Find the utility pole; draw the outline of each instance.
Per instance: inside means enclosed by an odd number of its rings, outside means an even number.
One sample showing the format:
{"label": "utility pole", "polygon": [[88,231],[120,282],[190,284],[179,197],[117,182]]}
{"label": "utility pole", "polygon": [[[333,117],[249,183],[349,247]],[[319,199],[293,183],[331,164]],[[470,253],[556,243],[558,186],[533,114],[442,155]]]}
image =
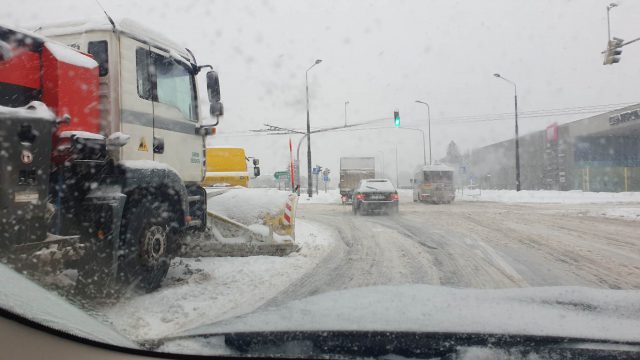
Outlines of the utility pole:
{"label": "utility pole", "polygon": [[396,187],[399,188],[399,179],[398,172],[399,174],[398,167],[398,150],[397,143],[395,148],[396,162]]}
{"label": "utility pole", "polygon": [[311,145],[310,132],[311,134],[310,126],[309,103],[308,73],[314,66],[320,64],[323,60],[318,59],[305,71],[306,96],[306,103],[307,127],[306,131],[307,141],[308,178],[308,196],[310,199],[313,195],[313,187],[312,170]]}
{"label": "utility pole", "polygon": [[516,186],[516,191],[521,191],[520,172],[519,142],[518,117],[518,109],[517,86],[514,82],[503,77],[499,74],[495,72],[494,77],[499,78],[513,85],[514,89],[514,94],[515,116],[515,148]]}
{"label": "utility pole", "polygon": [[[428,126],[429,146],[429,165],[432,165],[432,154],[431,139],[430,120],[431,120],[430,115],[430,107],[428,103],[423,101],[417,100],[414,102],[419,103],[426,105],[428,113]],[[425,157],[424,163],[426,166],[426,154]],[[424,133],[423,136],[424,138]]]}
{"label": "utility pole", "polygon": [[611,8],[616,7],[619,5],[616,3],[611,3],[606,7],[607,13],[607,23],[608,37],[608,41],[612,40],[611,39],[610,20],[610,12]]}
{"label": "utility pole", "polygon": [[344,106],[345,104],[344,117],[344,125],[346,128],[347,124],[347,106],[350,102],[349,101],[345,101]]}

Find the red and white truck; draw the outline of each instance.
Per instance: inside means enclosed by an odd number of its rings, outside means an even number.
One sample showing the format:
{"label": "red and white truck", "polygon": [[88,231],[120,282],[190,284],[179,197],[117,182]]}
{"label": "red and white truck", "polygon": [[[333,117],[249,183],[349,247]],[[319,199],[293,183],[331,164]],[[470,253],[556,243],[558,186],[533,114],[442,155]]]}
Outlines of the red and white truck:
{"label": "red and white truck", "polygon": [[145,290],[157,289],[165,275],[183,235],[204,230],[207,224],[206,193],[201,184],[205,171],[205,139],[223,114],[218,77],[213,70],[206,72],[210,116],[200,116],[197,77],[208,65],[200,66],[190,51],[154,32],[127,20],[117,23],[110,20],[104,24],[68,23],[39,29],[34,33],[0,25],[0,249],[3,258],[16,266],[27,265],[29,253],[50,245],[76,255],[82,264],[80,280],[86,288],[134,284]]}

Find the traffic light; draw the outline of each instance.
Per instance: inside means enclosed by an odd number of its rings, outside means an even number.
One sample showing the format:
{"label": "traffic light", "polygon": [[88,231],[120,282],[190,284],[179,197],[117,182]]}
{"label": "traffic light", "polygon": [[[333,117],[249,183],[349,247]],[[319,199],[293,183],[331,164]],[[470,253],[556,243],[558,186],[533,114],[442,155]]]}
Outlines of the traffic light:
{"label": "traffic light", "polygon": [[620,56],[622,52],[622,45],[625,40],[618,38],[614,37],[613,40],[608,40],[607,50],[605,56],[604,65],[609,65],[614,64],[620,62]]}
{"label": "traffic light", "polygon": [[395,110],[394,113],[394,123],[395,127],[399,127],[400,125],[400,119],[399,110]]}

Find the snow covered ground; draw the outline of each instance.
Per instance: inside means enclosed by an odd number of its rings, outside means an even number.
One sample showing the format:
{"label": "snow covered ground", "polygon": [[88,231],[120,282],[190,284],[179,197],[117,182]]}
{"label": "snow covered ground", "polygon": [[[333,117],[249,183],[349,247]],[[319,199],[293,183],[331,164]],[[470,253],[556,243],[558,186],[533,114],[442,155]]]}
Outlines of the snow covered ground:
{"label": "snow covered ground", "polygon": [[535,191],[525,190],[518,192],[514,190],[493,190],[465,189],[463,195],[459,190],[457,194],[457,200],[468,201],[484,201],[510,203],[551,203],[574,204],[605,203],[640,203],[640,192],[623,192],[619,193],[601,192],[585,192],[577,190],[571,191],[562,191],[540,190]]}
{"label": "snow covered ground", "polygon": [[331,189],[326,192],[320,190],[318,194],[314,194],[310,199],[307,194],[301,194],[299,200],[299,204],[311,204],[309,203],[318,204],[341,204],[341,197],[338,189]]}
{"label": "snow covered ground", "polygon": [[136,296],[121,301],[116,305],[102,310],[106,316],[121,333],[135,340],[155,338],[171,335],[184,330],[253,311],[303,275],[313,269],[330,250],[338,236],[332,229],[314,222],[298,219],[296,227],[296,240],[302,247],[299,253],[294,253],[286,257],[259,256],[239,258],[180,258],[174,260],[162,288],[152,293]]}

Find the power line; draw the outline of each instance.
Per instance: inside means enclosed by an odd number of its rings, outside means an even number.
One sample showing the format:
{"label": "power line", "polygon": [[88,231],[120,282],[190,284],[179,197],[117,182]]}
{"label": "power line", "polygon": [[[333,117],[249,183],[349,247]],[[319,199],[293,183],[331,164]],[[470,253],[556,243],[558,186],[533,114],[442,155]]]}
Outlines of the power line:
{"label": "power line", "polygon": [[[543,109],[527,111],[522,111],[518,113],[519,117],[528,118],[547,116],[567,116],[572,115],[605,112],[613,110],[638,103],[639,102],[632,102],[628,103],[605,104],[589,106],[548,109]],[[508,113],[504,113],[480,115],[473,115],[449,117],[445,117],[437,119],[439,123],[448,122],[453,122],[460,123],[482,121],[494,121],[506,119],[511,119],[513,112]]]}
{"label": "power line", "polygon": [[[567,107],[563,108],[541,109],[518,112],[519,117],[524,118],[537,118],[544,117],[580,115],[606,112],[639,103],[640,102],[627,102],[623,103],[615,103],[584,106]],[[467,115],[436,118],[434,121],[440,125],[453,125],[469,123],[484,122],[503,121],[512,120],[513,112],[501,113],[478,115]],[[246,131],[230,132],[219,135],[224,136],[252,136],[273,135],[285,135],[290,134],[285,132],[269,132],[269,129],[259,129]],[[348,124],[350,128],[356,126],[367,125],[377,122],[390,120],[392,116],[387,116],[352,124]],[[354,131],[384,129],[389,129],[390,127],[365,127],[356,129],[348,129]],[[342,127],[337,127],[334,131],[342,132]],[[325,130],[323,129],[314,129],[313,131]]]}

